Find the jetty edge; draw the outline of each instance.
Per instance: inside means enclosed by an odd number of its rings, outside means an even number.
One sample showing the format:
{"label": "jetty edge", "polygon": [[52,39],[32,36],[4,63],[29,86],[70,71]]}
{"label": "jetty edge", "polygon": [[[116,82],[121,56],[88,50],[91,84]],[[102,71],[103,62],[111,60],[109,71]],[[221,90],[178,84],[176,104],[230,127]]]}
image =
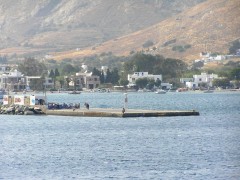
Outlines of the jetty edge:
{"label": "jetty edge", "polygon": [[56,109],[52,110],[46,109],[45,112],[46,115],[65,116],[77,116],[96,117],[155,117],[174,116],[198,116],[201,114],[197,111],[193,110],[150,110],[132,109],[128,109],[123,113],[122,114],[122,109],[102,108],[92,108],[88,110],[86,109],[74,109],[76,110],[70,109]]}

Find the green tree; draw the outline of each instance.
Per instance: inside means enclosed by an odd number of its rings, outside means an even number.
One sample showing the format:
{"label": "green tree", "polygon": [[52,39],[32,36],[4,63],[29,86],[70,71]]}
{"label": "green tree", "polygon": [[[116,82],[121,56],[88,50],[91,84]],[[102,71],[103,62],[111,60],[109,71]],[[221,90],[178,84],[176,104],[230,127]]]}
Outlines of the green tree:
{"label": "green tree", "polygon": [[136,80],[135,83],[139,88],[145,88],[146,87],[148,83],[148,79],[146,78],[140,78]]}
{"label": "green tree", "polygon": [[158,78],[155,82],[155,86],[160,87],[161,85],[161,80],[159,79]]}
{"label": "green tree", "polygon": [[187,70],[187,64],[180,60],[177,59],[167,58],[162,57],[164,56],[158,55],[155,56],[147,54],[137,53],[136,54],[130,57],[129,61],[124,63],[124,72],[131,74],[135,71],[140,72],[147,72],[153,74],[162,74],[165,81],[169,79],[177,77],[181,77],[183,73]]}
{"label": "green tree", "polygon": [[56,79],[59,83],[60,84],[60,88],[63,88],[64,84],[64,76],[57,76]]}
{"label": "green tree", "polygon": [[67,75],[72,74],[79,71],[79,68],[76,67],[76,69],[73,65],[69,64],[64,64],[62,68],[62,73],[63,75]]}
{"label": "green tree", "polygon": [[231,45],[229,49],[229,53],[232,54],[236,54],[236,50],[239,49],[240,49],[240,43],[239,39],[236,40],[231,43]]}
{"label": "green tree", "polygon": [[230,82],[229,79],[225,78],[223,79],[214,79],[213,82],[213,86],[225,88],[230,86]]}
{"label": "green tree", "polygon": [[114,68],[111,74],[112,78],[111,76],[111,83],[113,84],[117,84],[120,78],[119,75],[118,69],[116,68]]}
{"label": "green tree", "polygon": [[19,64],[18,69],[21,72],[26,76],[41,76],[43,72],[45,72],[47,69],[44,63],[42,63],[33,58],[26,58],[23,62]]}
{"label": "green tree", "polygon": [[54,78],[55,75],[53,70],[51,68],[50,74],[49,72],[49,77],[52,78]]}
{"label": "green tree", "polygon": [[105,83],[111,83],[112,79],[112,74],[110,70],[108,69],[107,68],[106,76]]}
{"label": "green tree", "polygon": [[69,84],[71,81],[72,80],[68,77],[66,77],[65,80],[67,89],[69,89]]}
{"label": "green tree", "polygon": [[56,68],[54,72],[54,76],[56,77],[60,76],[60,74],[58,70],[58,68]]}
{"label": "green tree", "polygon": [[100,77],[101,75],[101,71],[100,71],[94,67],[92,71],[92,75],[95,75]]}
{"label": "green tree", "polygon": [[240,68],[235,68],[231,70],[230,70],[229,74],[229,78],[233,80],[240,80]]}
{"label": "green tree", "polygon": [[147,82],[146,88],[152,90],[154,87],[155,83],[154,79],[148,79],[148,84]]}
{"label": "green tree", "polygon": [[119,82],[120,85],[125,86],[129,84],[129,81],[126,79],[120,79]]}

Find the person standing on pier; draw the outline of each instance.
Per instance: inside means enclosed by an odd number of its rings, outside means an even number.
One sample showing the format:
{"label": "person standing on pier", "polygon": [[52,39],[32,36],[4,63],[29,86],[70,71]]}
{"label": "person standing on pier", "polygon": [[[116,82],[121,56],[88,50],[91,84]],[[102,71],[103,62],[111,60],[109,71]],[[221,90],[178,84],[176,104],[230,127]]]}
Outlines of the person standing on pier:
{"label": "person standing on pier", "polygon": [[125,108],[123,108],[122,111],[123,115],[125,112]]}
{"label": "person standing on pier", "polygon": [[84,104],[87,109],[89,110],[89,105],[90,104],[86,103]]}

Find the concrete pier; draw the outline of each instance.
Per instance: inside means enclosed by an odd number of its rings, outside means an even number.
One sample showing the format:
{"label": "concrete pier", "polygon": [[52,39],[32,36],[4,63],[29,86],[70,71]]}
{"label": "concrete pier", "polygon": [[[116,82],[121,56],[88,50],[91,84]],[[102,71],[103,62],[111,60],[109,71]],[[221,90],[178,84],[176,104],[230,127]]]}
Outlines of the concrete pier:
{"label": "concrete pier", "polygon": [[124,112],[126,113],[122,113],[122,109],[112,109],[94,108],[89,109],[91,110],[83,109],[74,109],[76,110],[71,109],[51,110],[46,110],[46,115],[50,115],[67,116],[78,116],[97,117],[149,117],[168,116],[198,116],[199,114],[200,113],[194,110],[185,111],[181,110],[180,111],[168,110],[161,111],[159,110],[146,110],[132,109],[128,109]]}

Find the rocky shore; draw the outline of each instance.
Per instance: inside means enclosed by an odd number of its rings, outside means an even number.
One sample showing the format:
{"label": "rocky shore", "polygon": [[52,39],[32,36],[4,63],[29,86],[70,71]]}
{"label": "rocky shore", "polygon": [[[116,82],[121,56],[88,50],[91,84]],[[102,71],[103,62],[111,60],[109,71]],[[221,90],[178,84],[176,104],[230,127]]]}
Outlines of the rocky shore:
{"label": "rocky shore", "polygon": [[42,108],[38,107],[27,106],[23,105],[0,105],[0,114],[18,115],[44,115],[45,113]]}

